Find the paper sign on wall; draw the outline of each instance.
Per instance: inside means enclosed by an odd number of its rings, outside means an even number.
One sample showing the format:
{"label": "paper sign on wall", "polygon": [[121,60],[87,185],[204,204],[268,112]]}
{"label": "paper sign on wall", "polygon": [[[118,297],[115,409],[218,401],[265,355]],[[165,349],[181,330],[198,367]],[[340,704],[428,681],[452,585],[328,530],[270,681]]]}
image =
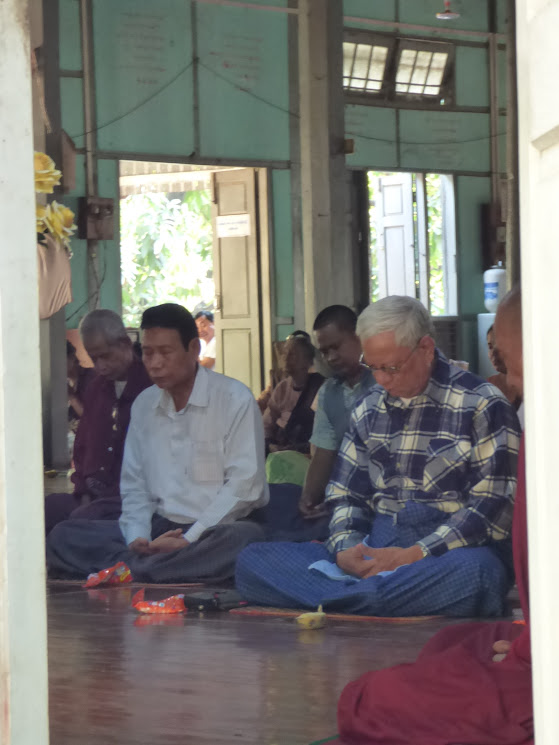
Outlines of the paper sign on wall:
{"label": "paper sign on wall", "polygon": [[251,235],[251,231],[250,214],[242,214],[222,216],[218,216],[216,220],[217,234],[217,238],[238,237],[243,237]]}

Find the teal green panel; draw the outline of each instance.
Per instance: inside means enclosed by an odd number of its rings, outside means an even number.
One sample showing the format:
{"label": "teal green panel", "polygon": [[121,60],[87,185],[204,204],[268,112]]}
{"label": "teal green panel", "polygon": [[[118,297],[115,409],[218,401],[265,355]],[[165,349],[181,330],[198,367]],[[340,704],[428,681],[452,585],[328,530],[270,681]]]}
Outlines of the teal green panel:
{"label": "teal green panel", "polygon": [[346,158],[347,165],[355,167],[384,168],[398,168],[396,141],[396,114],[393,109],[354,105],[345,105],[345,131],[347,139],[355,139],[355,152]]}
{"label": "teal green panel", "polygon": [[[275,299],[275,306],[272,310],[273,315],[283,317],[294,315],[294,293],[291,201],[291,187],[290,172],[286,170],[272,170],[273,259],[272,264],[274,276],[273,280]],[[280,326],[277,330],[277,339],[285,338],[280,335]]]}
{"label": "teal green panel", "polygon": [[490,167],[489,114],[471,114],[436,111],[431,112],[400,110],[401,167],[410,170],[475,171],[488,172]]}
{"label": "teal green panel", "polygon": [[60,68],[63,70],[81,70],[82,66],[80,12],[79,0],[59,0],[59,23],[60,45],[59,53],[60,55]]}
{"label": "teal green panel", "polygon": [[289,160],[289,113],[287,19],[283,13],[262,12],[246,9],[208,6],[199,4],[197,12],[199,68],[201,155],[209,159],[220,157],[242,159]]}
{"label": "teal green panel", "polygon": [[498,33],[505,34],[507,31],[507,27],[508,11],[509,5],[508,0],[497,0],[497,27]]}
{"label": "teal green panel", "polygon": [[77,148],[84,147],[83,91],[82,80],[78,78],[60,78],[62,128],[72,137]]}
{"label": "teal green panel", "polygon": [[405,23],[426,25],[440,27],[442,32],[447,29],[473,30],[482,31],[487,30],[488,22],[487,0],[452,0],[452,9],[460,13],[460,18],[452,21],[439,21],[436,17],[436,13],[443,10],[444,2],[437,0],[399,0],[399,21]]}
{"label": "teal green panel", "polygon": [[[74,238],[71,243],[72,253],[71,263],[72,281],[72,289],[73,301],[65,307],[65,315],[68,328],[77,328],[82,317],[87,313],[88,309],[87,292],[88,292],[87,281],[87,242]],[[77,200],[73,200],[65,198],[64,203],[73,210],[77,209]]]}
{"label": "teal green panel", "polygon": [[[396,4],[395,0],[384,0],[374,3],[369,0],[344,0],[343,7],[344,16],[348,16],[355,17],[387,21],[396,19]],[[353,27],[358,27],[364,24],[350,23],[346,22],[346,25]]]}
{"label": "teal green panel", "polygon": [[99,150],[189,156],[194,150],[192,115],[193,97],[192,47],[190,21],[190,2],[184,0],[118,0],[96,0],[93,6],[98,142]]}
{"label": "teal green panel", "polygon": [[490,201],[491,197],[491,185],[490,178],[459,176],[455,178],[456,200],[457,242],[459,297],[459,308],[461,317],[484,312],[483,287],[483,274],[481,240],[481,205]]}
{"label": "teal green panel", "polygon": [[295,327],[292,323],[291,325],[277,325],[277,336],[276,341],[283,341],[291,334],[295,331]]}
{"label": "teal green panel", "polygon": [[456,50],[456,103],[460,106],[490,106],[488,63],[488,49],[481,48],[458,46]]}
{"label": "teal green panel", "polygon": [[102,241],[99,245],[99,268],[101,283],[100,303],[101,307],[110,309],[120,314],[122,309],[121,269],[120,262],[119,221],[118,209],[119,203],[119,183],[118,160],[100,160],[98,164],[98,175],[99,195],[103,197],[112,197],[115,201],[115,212],[114,223],[116,240]]}

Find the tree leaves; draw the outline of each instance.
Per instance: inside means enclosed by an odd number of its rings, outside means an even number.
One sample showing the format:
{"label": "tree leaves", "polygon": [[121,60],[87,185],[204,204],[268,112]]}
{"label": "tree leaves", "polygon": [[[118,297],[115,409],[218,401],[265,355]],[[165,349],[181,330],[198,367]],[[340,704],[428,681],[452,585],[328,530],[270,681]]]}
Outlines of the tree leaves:
{"label": "tree leaves", "polygon": [[169,301],[183,303],[190,311],[201,305],[207,307],[212,306],[215,292],[213,278],[211,207],[209,190],[198,190],[184,193],[181,199],[161,193],[131,195],[120,202],[121,226],[121,262],[123,317],[126,324],[134,327],[139,325],[141,313],[147,307]]}

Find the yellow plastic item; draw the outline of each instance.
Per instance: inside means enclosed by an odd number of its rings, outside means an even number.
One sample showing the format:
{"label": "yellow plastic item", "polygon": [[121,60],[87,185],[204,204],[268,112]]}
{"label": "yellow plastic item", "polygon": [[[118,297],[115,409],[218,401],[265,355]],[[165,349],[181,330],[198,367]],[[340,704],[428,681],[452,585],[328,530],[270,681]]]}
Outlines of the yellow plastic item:
{"label": "yellow plastic item", "polygon": [[326,625],[326,615],[323,611],[321,604],[316,612],[310,612],[302,614],[296,618],[297,623],[304,629],[314,630],[322,628]]}

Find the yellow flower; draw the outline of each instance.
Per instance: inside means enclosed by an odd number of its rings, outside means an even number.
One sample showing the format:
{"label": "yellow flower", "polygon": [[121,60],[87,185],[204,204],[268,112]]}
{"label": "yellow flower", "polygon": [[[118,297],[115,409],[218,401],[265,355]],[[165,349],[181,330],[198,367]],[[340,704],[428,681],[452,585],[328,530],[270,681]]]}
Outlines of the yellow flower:
{"label": "yellow flower", "polygon": [[36,207],[36,233],[43,233],[47,229],[45,224],[46,206],[37,204]]}
{"label": "yellow flower", "polygon": [[43,221],[46,228],[53,237],[59,240],[69,249],[70,239],[77,227],[74,223],[74,213],[68,208],[54,201],[46,206]]}
{"label": "yellow flower", "polygon": [[55,186],[59,185],[62,175],[60,171],[56,169],[55,165],[52,159],[44,153],[35,151],[34,156],[35,184],[35,191],[41,193],[52,193]]}

